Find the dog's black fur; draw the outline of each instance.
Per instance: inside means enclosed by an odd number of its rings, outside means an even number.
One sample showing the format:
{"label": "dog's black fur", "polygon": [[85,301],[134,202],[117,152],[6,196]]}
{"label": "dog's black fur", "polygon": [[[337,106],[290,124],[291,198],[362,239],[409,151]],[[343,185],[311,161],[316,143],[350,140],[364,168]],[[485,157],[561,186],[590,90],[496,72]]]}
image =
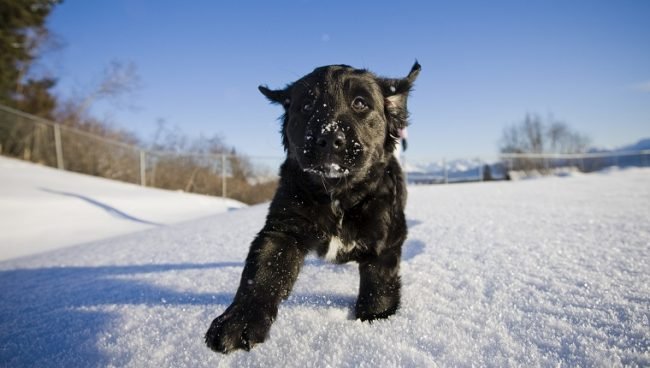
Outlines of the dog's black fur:
{"label": "dog's black fur", "polygon": [[397,311],[400,300],[400,285],[399,268],[402,245],[408,233],[404,213],[406,194],[404,179],[400,166],[393,153],[401,130],[407,126],[407,97],[420,70],[420,65],[416,62],[407,77],[400,79],[381,78],[368,71],[341,65],[321,67],[281,90],[271,90],[263,86],[258,88],[271,102],[281,104],[285,110],[281,133],[287,157],[280,169],[280,183],[269,210],[265,225],[251,244],[238,290],[232,303],[223,314],[214,320],[205,336],[206,343],[212,350],[225,353],[238,349],[249,350],[253,345],[264,341],[277,314],[279,303],[289,295],[305,257],[311,250],[338,263],[353,261],[359,262],[360,280],[359,293],[355,308],[355,316],[365,322],[388,317]]}

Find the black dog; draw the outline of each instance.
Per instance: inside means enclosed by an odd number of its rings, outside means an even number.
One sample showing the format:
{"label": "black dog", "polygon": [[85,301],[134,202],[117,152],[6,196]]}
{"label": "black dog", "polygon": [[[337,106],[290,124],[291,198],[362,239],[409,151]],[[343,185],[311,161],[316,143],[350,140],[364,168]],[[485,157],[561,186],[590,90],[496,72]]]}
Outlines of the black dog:
{"label": "black dog", "polygon": [[238,290],[232,303],[223,314],[214,320],[205,336],[206,343],[212,350],[225,353],[238,349],[249,350],[253,345],[264,341],[277,314],[279,303],[289,295],[307,253],[314,251],[321,257],[340,263],[355,261],[359,263],[360,287],[355,309],[356,317],[364,321],[388,317],[397,311],[400,300],[400,285],[399,268],[402,246],[407,233],[404,209],[406,198],[404,178],[399,164],[393,154],[400,130],[407,126],[407,97],[421,68],[416,61],[407,77],[402,79],[381,78],[368,71],[341,65],[321,67],[281,90],[272,90],[260,85],[259,90],[271,101],[284,107],[282,137],[287,157],[280,169],[279,187],[272,201],[265,225],[251,244]]}

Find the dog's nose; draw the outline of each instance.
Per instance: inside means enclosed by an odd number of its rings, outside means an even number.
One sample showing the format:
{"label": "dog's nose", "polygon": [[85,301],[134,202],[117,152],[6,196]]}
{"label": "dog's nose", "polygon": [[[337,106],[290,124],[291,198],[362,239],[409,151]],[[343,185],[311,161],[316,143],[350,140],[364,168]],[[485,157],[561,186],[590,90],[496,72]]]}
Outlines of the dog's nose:
{"label": "dog's nose", "polygon": [[332,134],[328,134],[322,135],[316,140],[316,144],[319,148],[323,150],[332,149],[336,151],[340,151],[345,147],[346,141],[345,135],[341,131],[337,131]]}

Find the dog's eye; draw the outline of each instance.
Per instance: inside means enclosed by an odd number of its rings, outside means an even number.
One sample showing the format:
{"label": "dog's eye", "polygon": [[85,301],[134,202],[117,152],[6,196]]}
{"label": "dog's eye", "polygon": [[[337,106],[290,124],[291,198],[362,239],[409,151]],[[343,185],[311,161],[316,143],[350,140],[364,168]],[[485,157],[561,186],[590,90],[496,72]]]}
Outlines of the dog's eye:
{"label": "dog's eye", "polygon": [[352,108],[356,110],[357,111],[363,111],[368,108],[368,105],[365,100],[361,97],[355,97],[352,103]]}
{"label": "dog's eye", "polygon": [[314,109],[313,108],[314,105],[312,101],[306,101],[308,102],[304,102],[301,109],[304,112],[310,112]]}

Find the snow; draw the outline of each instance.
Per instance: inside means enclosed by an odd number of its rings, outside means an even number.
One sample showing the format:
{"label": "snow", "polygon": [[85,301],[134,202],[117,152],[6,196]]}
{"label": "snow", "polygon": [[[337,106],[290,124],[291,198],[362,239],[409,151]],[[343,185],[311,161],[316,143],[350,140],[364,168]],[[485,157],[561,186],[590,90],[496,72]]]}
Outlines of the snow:
{"label": "snow", "polygon": [[351,319],[358,283],[358,270],[354,264],[334,265],[309,257],[289,299],[282,304],[268,340],[250,351],[223,356],[205,348],[202,337],[210,322],[228,306],[234,295],[250,242],[264,222],[267,204],[186,222],[12,260],[0,262],[0,366],[249,367],[269,366],[314,367],[583,366],[650,366],[650,169],[625,169],[578,176],[543,178],[535,180],[410,187],[407,213],[410,235],[405,245],[401,270],[403,285],[402,307],[393,318],[368,324]]}
{"label": "snow", "polygon": [[0,260],[33,254],[62,247],[106,238],[154,227],[158,227],[207,216],[244,206],[241,202],[212,197],[148,188],[55,169],[0,156],[0,227]]}

